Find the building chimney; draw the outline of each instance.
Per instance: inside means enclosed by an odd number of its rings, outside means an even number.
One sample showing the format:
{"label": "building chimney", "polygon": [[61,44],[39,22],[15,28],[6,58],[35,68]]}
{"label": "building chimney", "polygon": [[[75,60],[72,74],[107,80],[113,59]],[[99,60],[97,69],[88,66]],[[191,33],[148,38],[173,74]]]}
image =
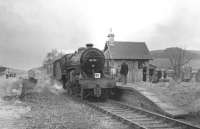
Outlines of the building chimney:
{"label": "building chimney", "polygon": [[111,27],[110,32],[107,37],[108,37],[108,41],[111,45],[114,41],[114,32],[113,34],[112,29]]}

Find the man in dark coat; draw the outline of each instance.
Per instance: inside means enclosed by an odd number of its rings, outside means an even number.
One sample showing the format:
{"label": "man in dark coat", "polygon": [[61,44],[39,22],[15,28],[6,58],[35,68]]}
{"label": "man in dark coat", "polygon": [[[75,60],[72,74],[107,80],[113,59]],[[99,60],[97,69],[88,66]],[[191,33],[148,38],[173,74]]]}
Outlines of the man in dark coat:
{"label": "man in dark coat", "polygon": [[66,74],[66,70],[64,70],[64,74],[62,74],[62,79],[61,77],[63,85],[63,89],[66,89],[66,81],[67,83]]}
{"label": "man in dark coat", "polygon": [[126,84],[127,82],[128,66],[124,61],[121,66],[120,73],[121,74],[123,83]]}

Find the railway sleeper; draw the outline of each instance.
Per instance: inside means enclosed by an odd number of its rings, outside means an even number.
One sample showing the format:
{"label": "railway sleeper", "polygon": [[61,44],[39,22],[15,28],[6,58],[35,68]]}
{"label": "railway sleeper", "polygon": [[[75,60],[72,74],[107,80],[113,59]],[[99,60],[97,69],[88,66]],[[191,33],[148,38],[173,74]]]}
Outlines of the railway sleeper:
{"label": "railway sleeper", "polygon": [[98,106],[108,109],[123,109],[119,107],[115,107],[111,105],[109,105],[97,104]]}
{"label": "railway sleeper", "polygon": [[[130,110],[126,110],[118,108],[109,108],[101,107],[105,110],[114,111],[118,112],[117,111],[121,112],[121,111],[129,113],[131,113],[134,114],[132,113],[136,114],[136,112]],[[137,112],[137,114],[138,114],[138,113]]]}
{"label": "railway sleeper", "polygon": [[119,116],[124,118],[132,121],[132,120],[136,120],[140,119],[140,118],[132,116]]}
{"label": "railway sleeper", "polygon": [[111,107],[107,108],[109,107],[104,107],[102,106],[103,109],[110,110],[122,111],[122,109],[118,108],[112,108],[114,107],[110,108]]}
{"label": "railway sleeper", "polygon": [[181,127],[168,127],[164,128],[163,126],[163,129],[184,129]]}
{"label": "railway sleeper", "polygon": [[143,117],[131,115],[124,114],[126,115],[122,114],[124,115],[120,114],[118,114],[119,117],[127,118],[132,119],[142,119],[140,120],[144,119],[143,120],[147,119],[148,120],[152,120],[150,119],[145,118],[147,117]]}
{"label": "railway sleeper", "polygon": [[146,126],[152,125],[150,126],[155,125],[157,126],[160,125],[168,127],[173,127],[173,125],[165,123],[158,123],[150,121],[144,121],[140,120],[142,121],[136,121],[142,124],[143,125],[148,125]]}
{"label": "railway sleeper", "polygon": [[141,125],[145,127],[152,128],[152,127],[157,128],[162,128],[160,127],[165,128],[173,127],[173,125],[165,123],[161,122],[163,121],[158,121],[146,119],[130,119],[130,121],[131,121],[140,125]]}
{"label": "railway sleeper", "polygon": [[177,127],[147,127],[150,129],[183,129],[185,128]]}
{"label": "railway sleeper", "polygon": [[139,116],[144,116],[150,118],[154,118],[150,116],[148,116],[148,115],[135,112],[133,112],[129,110],[130,111],[123,111],[123,113],[132,114]]}
{"label": "railway sleeper", "polygon": [[173,126],[166,124],[152,124],[145,123],[141,124],[141,125],[150,129],[163,129],[168,128]]}
{"label": "railway sleeper", "polygon": [[113,110],[109,109],[110,110],[106,109],[108,111],[110,111],[118,113],[122,113],[126,114],[124,113],[129,114],[133,114],[133,112],[129,111],[119,110],[111,109]]}
{"label": "railway sleeper", "polygon": [[131,114],[121,112],[123,113],[121,113],[113,112],[116,113],[116,114],[124,117],[128,116],[132,116],[134,118],[139,118],[143,119],[144,117],[144,119],[148,118],[150,121],[150,118],[143,115]]}
{"label": "railway sleeper", "polygon": [[146,122],[144,123],[155,124],[164,124],[160,121],[155,121],[144,119],[130,119],[137,122],[144,122],[142,123]]}
{"label": "railway sleeper", "polygon": [[126,119],[135,120],[140,120],[153,121],[150,119],[148,119],[144,117],[131,116],[129,115],[130,116],[124,115],[120,115],[118,116],[122,117]]}
{"label": "railway sleeper", "polygon": [[103,106],[103,105],[101,106],[107,109],[112,109],[125,110],[129,110],[130,112],[130,109],[127,109],[119,107],[115,107],[111,106],[113,107],[109,106]]}
{"label": "railway sleeper", "polygon": [[103,109],[111,112],[122,113],[132,114],[134,113],[130,111],[126,111],[119,109],[121,110],[115,109]]}
{"label": "railway sleeper", "polygon": [[[133,117],[131,118],[127,118],[130,119],[132,121],[156,121],[148,118],[141,117],[143,118],[139,117]],[[123,117],[125,117],[124,115]]]}
{"label": "railway sleeper", "polygon": [[135,112],[129,109],[117,108],[105,108],[108,109],[112,109],[118,111],[123,111],[131,113],[133,113]]}

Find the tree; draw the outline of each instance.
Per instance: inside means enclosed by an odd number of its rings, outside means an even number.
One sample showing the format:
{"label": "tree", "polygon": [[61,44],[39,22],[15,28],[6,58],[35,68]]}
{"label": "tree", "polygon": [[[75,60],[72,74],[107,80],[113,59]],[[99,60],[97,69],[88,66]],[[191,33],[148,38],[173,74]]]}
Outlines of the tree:
{"label": "tree", "polygon": [[174,48],[169,48],[165,49],[165,53],[167,54],[167,58],[169,59],[171,66],[172,70],[173,69],[175,73],[174,79],[180,79],[181,77],[181,71],[183,66],[191,61],[192,58],[190,54],[184,49],[176,47],[172,47]]}
{"label": "tree", "polygon": [[60,58],[64,55],[61,51],[60,53],[57,49],[52,49],[51,51],[47,53],[45,58],[43,62],[43,66],[46,70],[47,68],[47,72],[49,68],[48,68],[50,64],[52,64],[56,59]]}

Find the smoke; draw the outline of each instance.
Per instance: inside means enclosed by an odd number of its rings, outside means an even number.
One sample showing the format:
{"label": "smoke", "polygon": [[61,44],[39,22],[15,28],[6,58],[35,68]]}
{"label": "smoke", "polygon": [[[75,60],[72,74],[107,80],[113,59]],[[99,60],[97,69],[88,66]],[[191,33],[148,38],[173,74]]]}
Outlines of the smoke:
{"label": "smoke", "polygon": [[51,93],[58,95],[64,92],[65,92],[63,88],[62,89],[62,84],[54,80],[51,80],[51,79],[47,77],[47,78],[38,79],[37,85],[36,83],[34,90],[32,91],[34,92],[39,93],[43,92],[44,93],[52,92]]}
{"label": "smoke", "polygon": [[57,1],[51,0],[33,0],[35,1],[23,0],[16,1],[10,0],[5,0],[7,1],[0,0],[0,59],[0,64],[16,68],[28,69],[34,67],[40,66],[47,52],[54,48],[61,49],[73,49],[77,48],[82,45],[89,40],[90,36],[88,27],[89,23],[87,20],[87,16],[83,15],[83,8],[77,8],[75,2],[71,2],[64,0]]}
{"label": "smoke", "polygon": [[[163,23],[157,24],[154,26],[153,30],[149,33],[148,40],[147,40],[153,47],[158,49],[161,48],[163,49],[169,47],[176,47],[174,46],[181,47],[187,49],[187,48],[192,49],[195,49],[200,48],[199,44],[200,40],[199,34],[200,32],[200,17],[198,13],[196,12],[192,12],[191,10],[184,8],[180,8],[182,9],[178,9],[171,18]],[[193,46],[197,46],[197,48],[191,48],[189,44],[193,44]]]}

